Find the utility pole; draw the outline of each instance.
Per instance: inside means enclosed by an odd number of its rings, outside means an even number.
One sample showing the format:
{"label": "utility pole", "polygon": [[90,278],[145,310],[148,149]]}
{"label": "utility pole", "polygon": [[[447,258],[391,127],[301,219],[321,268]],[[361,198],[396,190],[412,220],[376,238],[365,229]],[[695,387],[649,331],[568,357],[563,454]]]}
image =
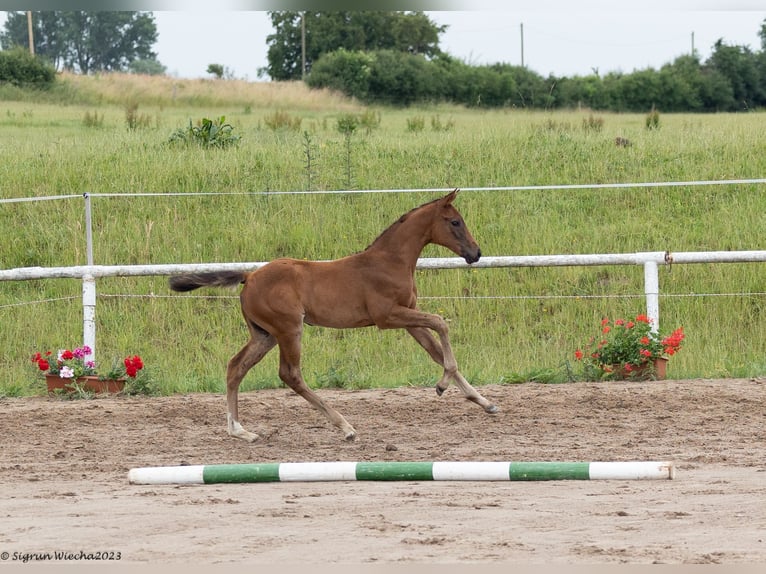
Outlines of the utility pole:
{"label": "utility pole", "polygon": [[521,67],[523,68],[525,67],[524,60],[524,32],[523,23],[520,23],[520,27],[521,49]]}
{"label": "utility pole", "polygon": [[27,11],[28,36],[29,42],[29,48],[30,54],[34,56],[35,52],[34,49],[33,28],[32,15],[32,11]]}
{"label": "utility pole", "polygon": [[695,57],[695,35],[694,31],[692,31],[691,36],[691,53],[692,57]]}
{"label": "utility pole", "polygon": [[305,81],[306,75],[306,34],[305,19],[306,13],[304,10],[301,15],[301,39],[302,61],[301,67],[302,73],[302,80]]}

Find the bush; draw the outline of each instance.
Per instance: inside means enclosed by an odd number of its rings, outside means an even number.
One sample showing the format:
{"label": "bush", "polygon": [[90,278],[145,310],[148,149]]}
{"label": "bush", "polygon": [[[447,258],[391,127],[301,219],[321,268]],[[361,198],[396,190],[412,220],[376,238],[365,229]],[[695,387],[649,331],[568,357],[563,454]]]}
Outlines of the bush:
{"label": "bush", "polygon": [[364,52],[350,52],[342,49],[337,51],[322,55],[313,65],[310,76],[306,79],[309,87],[321,87],[339,91],[349,96],[365,101],[369,94],[369,87],[371,68],[374,59],[371,55]]}
{"label": "bush", "polygon": [[653,105],[651,111],[647,115],[645,119],[645,126],[647,130],[654,130],[659,129],[660,125],[660,114]]}
{"label": "bush", "polygon": [[406,119],[407,127],[407,132],[415,132],[417,133],[422,132],[425,126],[425,119],[421,116],[417,116]]}
{"label": "bush", "polygon": [[139,106],[137,102],[130,100],[125,104],[125,117],[128,130],[135,130],[139,128],[148,128],[151,124],[151,117],[145,114],[138,114],[138,108]]}
{"label": "bush", "polygon": [[55,69],[41,59],[34,56],[21,47],[10,50],[0,51],[0,84],[7,83],[19,87],[27,87],[48,88],[55,82]]}
{"label": "bush", "polygon": [[225,123],[225,116],[221,116],[218,120],[213,120],[204,117],[197,125],[193,125],[190,119],[188,128],[180,128],[173,133],[169,139],[169,143],[173,144],[178,143],[184,143],[188,145],[196,144],[202,147],[211,147],[224,148],[239,142],[240,137],[232,134],[234,128],[229,124]]}

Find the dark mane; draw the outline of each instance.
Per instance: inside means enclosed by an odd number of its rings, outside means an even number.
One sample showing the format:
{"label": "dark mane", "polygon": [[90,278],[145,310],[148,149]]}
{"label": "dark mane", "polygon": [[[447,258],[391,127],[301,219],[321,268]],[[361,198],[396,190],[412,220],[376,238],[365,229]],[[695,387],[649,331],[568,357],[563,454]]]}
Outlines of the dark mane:
{"label": "dark mane", "polygon": [[389,234],[394,232],[398,227],[401,224],[409,218],[411,214],[428,206],[439,201],[442,198],[437,198],[412,209],[401,216],[398,220],[382,231],[376,239],[364,249],[366,250],[370,248]]}

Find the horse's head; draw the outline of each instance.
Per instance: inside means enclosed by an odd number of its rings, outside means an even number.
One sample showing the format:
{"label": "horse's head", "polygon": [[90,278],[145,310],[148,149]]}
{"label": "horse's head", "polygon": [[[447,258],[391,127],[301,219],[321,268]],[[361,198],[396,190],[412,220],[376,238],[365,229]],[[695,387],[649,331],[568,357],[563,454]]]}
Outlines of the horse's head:
{"label": "horse's head", "polygon": [[455,190],[434,203],[439,211],[435,218],[431,236],[433,243],[444,246],[465,259],[468,264],[476,263],[481,258],[481,250],[468,229],[459,211],[454,207],[453,202],[459,189]]}

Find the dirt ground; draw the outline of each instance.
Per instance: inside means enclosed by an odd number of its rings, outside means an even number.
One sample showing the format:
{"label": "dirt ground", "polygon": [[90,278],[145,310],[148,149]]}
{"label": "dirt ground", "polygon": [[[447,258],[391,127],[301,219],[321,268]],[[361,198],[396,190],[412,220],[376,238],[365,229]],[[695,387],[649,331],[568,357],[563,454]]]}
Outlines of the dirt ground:
{"label": "dirt ground", "polygon": [[[490,416],[451,389],[440,399],[431,387],[357,391],[324,390],[320,393],[356,427],[358,438],[351,444],[303,400],[285,389],[241,394],[241,416],[244,427],[269,435],[253,445],[227,437],[223,396],[202,394],[156,398],[114,397],[72,401],[44,397],[0,400],[0,558],[7,564],[55,557],[54,552],[92,554],[126,563],[327,563],[350,564],[461,563],[577,564],[596,563],[764,563],[766,555],[766,381],[757,379],[486,386],[481,391],[502,410]],[[676,480],[508,482],[353,482],[164,486],[129,485],[126,472],[133,467],[216,463],[336,461],[429,461],[433,460],[518,461],[672,460],[676,465]]]}

